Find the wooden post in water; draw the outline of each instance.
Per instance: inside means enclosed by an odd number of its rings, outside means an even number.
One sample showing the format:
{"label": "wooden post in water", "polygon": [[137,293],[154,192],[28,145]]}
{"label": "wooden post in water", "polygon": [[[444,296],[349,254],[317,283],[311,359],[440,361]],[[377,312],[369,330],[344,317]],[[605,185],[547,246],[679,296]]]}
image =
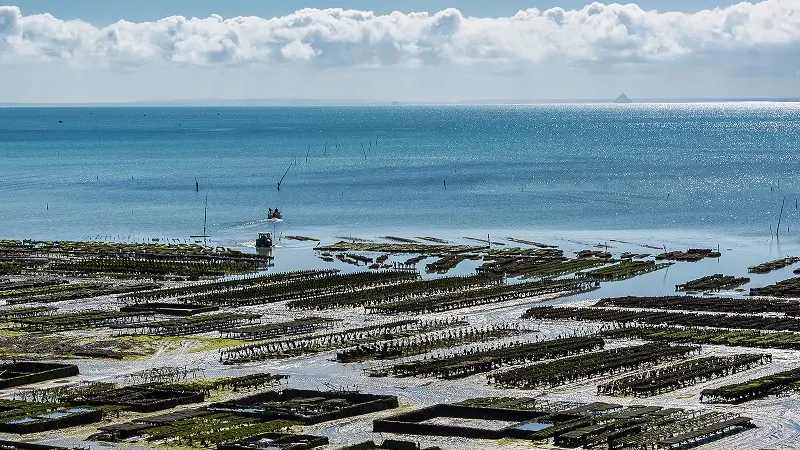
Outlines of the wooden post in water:
{"label": "wooden post in water", "polygon": [[277,185],[277,190],[280,191],[280,187],[282,182],[292,166],[292,164],[290,164],[287,168],[284,174],[280,180]]}
{"label": "wooden post in water", "polygon": [[778,222],[776,230],[776,237],[778,236],[780,228],[780,225],[784,208],[785,204],[785,198],[784,196],[782,203],[781,210],[779,216]]}

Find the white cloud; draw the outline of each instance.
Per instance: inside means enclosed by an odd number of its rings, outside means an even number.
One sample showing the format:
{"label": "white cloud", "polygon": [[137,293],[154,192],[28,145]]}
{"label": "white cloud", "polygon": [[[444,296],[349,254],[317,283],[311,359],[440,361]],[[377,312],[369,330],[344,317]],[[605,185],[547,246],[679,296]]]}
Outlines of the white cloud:
{"label": "white cloud", "polygon": [[384,100],[462,101],[470,99],[615,98],[621,90],[635,97],[796,97],[800,74],[800,0],[770,0],[754,4],[746,3],[693,14],[647,11],[634,4],[623,5],[594,3],[578,10],[526,10],[509,17],[491,18],[466,17],[454,8],[438,12],[378,15],[362,11],[304,9],[283,17],[189,18],[174,16],[151,22],[134,23],[122,21],[101,29],[81,20],[62,20],[49,15],[25,15],[16,7],[0,6],[0,102],[92,102],[183,99],[255,98],[353,98]]}
{"label": "white cloud", "polygon": [[594,3],[579,10],[552,9],[544,11],[529,9],[504,18],[476,18],[463,16],[456,8],[432,14],[420,13],[377,15],[370,12],[335,9],[306,9],[278,18],[240,17],[225,19],[216,15],[206,18],[167,17],[154,22],[134,23],[122,21],[101,29],[80,20],[62,20],[49,15],[25,15],[15,6],[0,6],[0,65],[19,66],[34,62],[57,62],[80,68],[110,68],[162,63],[195,66],[234,66],[242,64],[287,65],[311,65],[319,67],[407,67],[512,63],[659,63],[684,60],[691,57],[763,51],[794,56],[800,45],[800,0],[770,0],[754,4],[748,3],[693,14],[646,11],[634,4],[623,5]]}

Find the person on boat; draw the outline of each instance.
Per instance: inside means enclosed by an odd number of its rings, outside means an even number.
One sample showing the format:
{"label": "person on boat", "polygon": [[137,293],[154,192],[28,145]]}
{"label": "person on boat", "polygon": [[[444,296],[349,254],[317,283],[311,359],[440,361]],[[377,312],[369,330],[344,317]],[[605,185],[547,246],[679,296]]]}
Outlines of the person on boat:
{"label": "person on boat", "polygon": [[281,218],[281,214],[277,208],[275,208],[273,212],[273,217],[279,219]]}

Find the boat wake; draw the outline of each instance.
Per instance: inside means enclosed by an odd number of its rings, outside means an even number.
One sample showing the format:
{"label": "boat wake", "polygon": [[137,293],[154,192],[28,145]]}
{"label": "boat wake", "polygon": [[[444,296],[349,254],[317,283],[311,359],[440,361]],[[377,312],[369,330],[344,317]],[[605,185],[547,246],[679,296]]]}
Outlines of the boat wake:
{"label": "boat wake", "polygon": [[[275,223],[275,219],[269,219],[263,218],[265,219],[258,219],[236,223],[235,226],[241,227],[243,226],[247,227],[252,226],[254,226],[267,223]],[[281,220],[279,219],[279,221],[283,221]]]}
{"label": "boat wake", "polygon": [[[234,244],[238,247],[255,248],[256,246],[256,242],[255,240],[251,240],[249,241],[245,241],[237,242]],[[281,245],[273,245],[272,248],[283,248],[283,246]]]}

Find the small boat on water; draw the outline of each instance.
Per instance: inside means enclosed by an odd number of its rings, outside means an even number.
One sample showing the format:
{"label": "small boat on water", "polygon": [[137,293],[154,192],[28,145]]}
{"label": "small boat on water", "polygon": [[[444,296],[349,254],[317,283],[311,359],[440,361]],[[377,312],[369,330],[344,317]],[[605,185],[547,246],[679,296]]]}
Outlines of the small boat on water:
{"label": "small boat on water", "polygon": [[282,221],[282,215],[280,211],[276,207],[275,209],[269,208],[267,220],[271,222],[275,222]]}
{"label": "small boat on water", "polygon": [[271,249],[273,246],[272,233],[267,232],[265,233],[259,233],[258,237],[256,241],[256,249]]}
{"label": "small boat on water", "polygon": [[[275,232],[274,228],[272,233],[269,232],[259,233],[258,237],[256,241],[256,249],[259,250],[273,249],[273,236]],[[283,221],[282,217],[282,213],[276,208],[269,208],[268,212],[267,221],[273,223],[273,229],[276,225],[276,224]]]}

